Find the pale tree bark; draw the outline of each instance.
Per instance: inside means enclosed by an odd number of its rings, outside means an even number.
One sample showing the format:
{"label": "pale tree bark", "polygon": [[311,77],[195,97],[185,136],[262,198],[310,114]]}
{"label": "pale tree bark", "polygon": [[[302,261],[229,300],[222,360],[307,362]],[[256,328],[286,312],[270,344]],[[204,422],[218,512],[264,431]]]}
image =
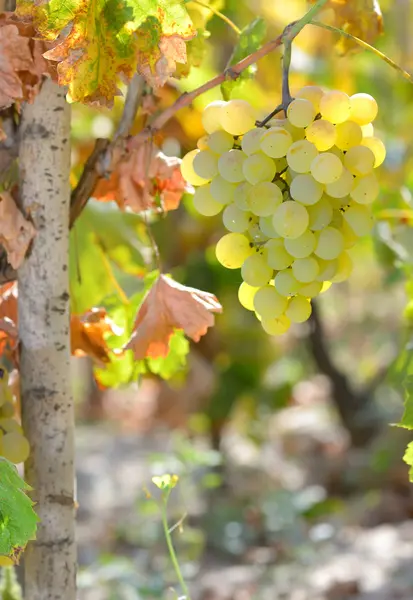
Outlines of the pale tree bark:
{"label": "pale tree bark", "polygon": [[70,109],[65,100],[65,90],[48,80],[33,104],[25,106],[22,118],[19,158],[21,205],[26,214],[31,217],[37,230],[32,249],[18,273],[20,358],[23,428],[31,446],[31,454],[25,466],[25,478],[33,488],[32,494],[40,520],[36,541],[30,542],[24,556],[25,569],[24,586],[26,600],[76,600],[76,555],[74,535],[74,415],[70,381],[69,282],[68,283],[70,175]]}

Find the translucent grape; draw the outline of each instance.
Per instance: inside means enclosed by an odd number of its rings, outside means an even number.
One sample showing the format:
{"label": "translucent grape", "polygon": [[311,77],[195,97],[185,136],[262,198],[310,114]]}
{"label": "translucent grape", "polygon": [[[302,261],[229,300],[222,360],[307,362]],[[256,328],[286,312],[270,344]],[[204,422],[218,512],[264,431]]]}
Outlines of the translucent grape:
{"label": "translucent grape", "polygon": [[244,182],[236,187],[234,194],[234,202],[241,210],[250,211],[250,208],[248,202],[248,195],[253,186],[247,182]]}
{"label": "translucent grape", "polygon": [[30,446],[28,441],[20,432],[11,432],[5,434],[1,439],[1,455],[12,463],[18,464],[26,461],[30,453]]}
{"label": "translucent grape", "polygon": [[261,287],[266,285],[271,279],[273,274],[273,270],[267,263],[264,257],[259,253],[254,253],[245,260],[241,268],[241,273],[243,280],[251,286],[256,287]]}
{"label": "translucent grape", "polygon": [[194,158],[193,164],[193,168],[196,174],[200,177],[207,180],[211,180],[214,176],[218,174],[218,156],[214,153],[209,150],[205,150],[198,152]]}
{"label": "translucent grape", "polygon": [[315,297],[321,292],[323,285],[323,283],[318,281],[314,281],[310,283],[305,285],[300,289],[299,294],[299,295],[303,296],[307,298],[311,298]]}
{"label": "translucent grape", "polygon": [[307,229],[302,235],[296,238],[292,239],[285,239],[284,244],[287,252],[295,258],[305,258],[309,256],[314,251],[317,241],[316,237],[314,233]]}
{"label": "translucent grape", "polygon": [[368,147],[374,154],[375,158],[374,169],[381,165],[384,161],[386,156],[386,149],[384,144],[379,138],[375,137],[366,137],[361,141],[361,145]]}
{"label": "translucent grape", "polygon": [[321,200],[314,205],[307,208],[308,213],[309,217],[309,229],[314,231],[318,231],[325,228],[331,221],[333,214],[333,209],[328,199],[324,195]]}
{"label": "translucent grape", "polygon": [[221,175],[217,175],[217,176],[213,178],[209,185],[210,192],[213,198],[218,202],[223,205],[231,203],[234,199],[234,193],[237,186],[231,183],[224,179]]}
{"label": "translucent grape", "polygon": [[377,198],[380,189],[378,181],[374,173],[372,173],[364,177],[356,177],[353,182],[353,186],[350,195],[353,200],[359,204],[370,204]]}
{"label": "translucent grape", "polygon": [[286,118],[286,121],[283,127],[285,129],[289,132],[292,138],[293,142],[298,141],[305,139],[305,130],[304,128],[300,128],[293,126]]}
{"label": "translucent grape", "polygon": [[336,140],[335,145],[340,149],[346,151],[352,147],[360,144],[363,136],[362,130],[360,126],[356,123],[352,121],[346,121],[346,122],[339,124],[335,126],[336,134]]}
{"label": "translucent grape", "polygon": [[273,224],[273,218],[272,213],[270,216],[266,217],[260,217],[259,222],[259,226],[262,232],[270,238],[278,238],[279,236],[277,232],[275,230]]}
{"label": "translucent grape", "polygon": [[334,283],[339,283],[344,281],[348,279],[352,273],[353,267],[353,263],[348,253],[344,252],[337,258],[338,264],[338,268],[335,275],[330,279]]}
{"label": "translucent grape", "polygon": [[257,222],[253,222],[255,223],[251,223],[248,229],[247,233],[251,240],[255,243],[257,243],[264,242],[268,240],[268,236],[264,234],[259,225]]}
{"label": "translucent grape", "polygon": [[244,235],[237,233],[228,233],[221,238],[218,242],[215,249],[217,260],[225,267],[231,269],[240,268],[246,259],[252,254],[253,250],[248,239]]}
{"label": "translucent grape", "polygon": [[274,161],[262,152],[258,152],[246,157],[243,163],[243,173],[246,180],[253,185],[263,182],[271,182],[275,175],[275,165]]}
{"label": "translucent grape", "polygon": [[373,121],[376,117],[378,112],[378,106],[376,100],[371,95],[363,93],[358,93],[350,96],[350,105],[351,109],[350,114],[350,119],[360,125],[366,125]]}
{"label": "translucent grape", "polygon": [[223,129],[232,135],[242,135],[255,126],[255,112],[251,105],[247,101],[238,99],[228,101],[220,112],[221,125]]}
{"label": "translucent grape", "polygon": [[232,149],[234,142],[233,136],[223,130],[219,130],[214,132],[208,136],[207,141],[208,146],[211,151],[218,154],[222,154]]}
{"label": "translucent grape", "polygon": [[242,140],[241,145],[242,149],[246,155],[250,155],[256,152],[260,151],[261,147],[260,145],[260,141],[266,129],[256,127],[250,130],[244,134]]}
{"label": "translucent grape", "polygon": [[374,128],[371,122],[369,124],[361,126],[363,137],[370,137],[374,136]]}
{"label": "translucent grape", "polygon": [[249,286],[245,281],[240,286],[238,292],[238,298],[241,305],[248,310],[254,311],[254,297],[256,293],[260,288],[256,287]]}
{"label": "translucent grape", "polygon": [[344,158],[344,165],[353,175],[360,176],[368,175],[373,170],[375,162],[375,156],[371,149],[361,145],[357,145],[349,149]]}
{"label": "translucent grape", "polygon": [[281,296],[289,297],[297,293],[301,289],[302,285],[293,275],[292,269],[286,269],[278,272],[274,279],[274,284],[275,288]]}
{"label": "translucent grape", "polygon": [[368,234],[371,230],[373,225],[373,221],[371,213],[368,208],[359,204],[353,204],[344,214],[344,218],[347,223],[353,231],[358,237],[362,237]]}
{"label": "translucent grape", "polygon": [[265,245],[267,252],[266,259],[269,266],[275,270],[280,271],[287,268],[292,264],[294,259],[287,251],[284,245],[283,239],[279,238],[275,239],[270,239]]}
{"label": "translucent grape", "polygon": [[195,186],[205,185],[209,180],[203,178],[196,174],[193,167],[194,158],[199,154],[200,150],[196,149],[186,154],[183,158],[181,162],[181,172],[184,179],[191,184]]}
{"label": "translucent grape", "polygon": [[222,108],[227,104],[223,101],[215,101],[207,105],[204,110],[201,118],[203,127],[206,132],[210,134],[222,128],[221,125],[221,112]]}
{"label": "translucent grape", "polygon": [[[334,210],[334,214],[335,216],[335,212],[349,205],[351,201],[350,197],[346,196],[342,198],[335,198],[327,195],[329,203]],[[336,218],[334,215],[332,220]]]}
{"label": "translucent grape", "polygon": [[336,259],[329,260],[325,260],[318,258],[319,272],[316,278],[317,282],[323,282],[329,280],[334,277],[338,269],[338,260]]}
{"label": "translucent grape", "polygon": [[223,223],[226,228],[227,229],[232,232],[242,233],[246,231],[250,225],[250,217],[249,213],[244,211],[240,209],[233,203],[225,207],[223,214]]}
{"label": "translucent grape", "polygon": [[343,165],[339,158],[333,154],[328,152],[320,154],[311,162],[311,173],[315,180],[323,184],[328,184],[338,180],[343,171]]}
{"label": "translucent grape", "polygon": [[254,297],[254,306],[255,310],[264,320],[276,318],[280,317],[284,312],[288,303],[287,298],[279,294],[272,285],[266,285],[258,290]]}
{"label": "translucent grape", "polygon": [[335,145],[337,136],[335,126],[330,122],[324,119],[320,119],[315,121],[306,128],[306,139],[315,145],[318,151],[324,151],[328,150]]}
{"label": "translucent grape", "polygon": [[274,160],[276,168],[276,172],[279,173],[282,171],[283,171],[289,166],[285,157],[281,157],[283,158],[275,159]]}
{"label": "translucent grape", "polygon": [[316,247],[314,253],[323,260],[331,260],[337,258],[344,249],[344,242],[342,234],[336,229],[329,226],[319,233]]}
{"label": "translucent grape", "polygon": [[350,99],[348,95],[340,91],[330,91],[323,95],[320,101],[320,113],[323,118],[335,124],[341,123],[347,120],[350,115]]}
{"label": "translucent grape", "polygon": [[333,209],[333,215],[332,219],[330,223],[330,227],[340,230],[342,226],[343,222],[343,214],[342,210],[338,209]]}
{"label": "translucent grape", "polygon": [[300,174],[294,178],[290,186],[290,196],[294,199],[305,205],[312,205],[318,202],[321,198],[323,194],[323,186],[318,182],[309,174]]}
{"label": "translucent grape", "polygon": [[202,151],[203,150],[207,150],[209,149],[208,142],[209,136],[207,135],[205,135],[198,139],[197,144],[197,148]]}
{"label": "translucent grape", "polygon": [[296,259],[292,265],[292,271],[294,276],[299,282],[304,283],[308,283],[313,282],[316,278],[319,272],[319,265],[317,261],[314,257],[310,256],[305,258]]}
{"label": "translucent grape", "polygon": [[313,144],[307,140],[303,140],[292,143],[287,153],[287,160],[289,167],[298,173],[309,173],[312,161],[318,156],[318,151],[314,144]]}
{"label": "translucent grape", "polygon": [[285,313],[288,318],[294,323],[301,323],[307,321],[311,314],[312,310],[310,301],[306,298],[301,295],[295,297],[290,299],[288,306]]}
{"label": "translucent grape", "polygon": [[263,182],[251,187],[247,195],[247,203],[251,212],[258,216],[268,216],[272,215],[277,207],[282,203],[283,197],[281,191],[278,186],[270,182]]}
{"label": "translucent grape", "polygon": [[308,227],[309,219],[308,212],[304,206],[294,201],[286,201],[277,207],[274,213],[273,220],[274,228],[279,235],[284,238],[296,238],[303,234]]}
{"label": "translucent grape", "polygon": [[280,317],[272,319],[262,320],[261,323],[262,327],[267,334],[272,335],[282,335],[287,332],[291,325],[291,322],[286,315],[281,315]]}
{"label": "translucent grape", "polygon": [[315,86],[305,86],[299,90],[295,95],[296,98],[302,98],[310,101],[313,105],[316,115],[319,111],[320,103],[321,99],[324,93],[321,87]]}
{"label": "translucent grape", "polygon": [[290,103],[287,110],[287,117],[290,123],[294,126],[300,128],[304,128],[310,125],[313,121],[317,113],[313,105],[310,101],[303,98],[297,98]]}
{"label": "translucent grape", "polygon": [[262,136],[260,142],[261,150],[268,156],[272,158],[281,158],[286,156],[288,150],[293,142],[292,136],[286,129],[279,127],[270,127]]}
{"label": "translucent grape", "polygon": [[[3,418],[1,419],[0,420],[0,427],[5,433],[10,432],[18,432],[22,434],[23,430],[20,424],[13,418]],[[14,406],[13,409],[14,411]]]}
{"label": "translucent grape", "polygon": [[344,220],[341,228],[341,232],[343,236],[344,242],[344,247],[346,250],[351,248],[357,243],[358,239],[358,237],[348,223]]}
{"label": "translucent grape", "polygon": [[239,183],[245,179],[242,167],[246,156],[241,150],[231,150],[221,155],[218,160],[218,169],[221,176],[226,180],[232,183]]}
{"label": "translucent grape", "polygon": [[330,183],[326,184],[326,191],[327,195],[333,198],[343,198],[347,196],[350,192],[353,186],[353,175],[346,169],[344,167],[340,176],[337,180]]}
{"label": "translucent grape", "polygon": [[210,191],[210,185],[204,185],[197,188],[193,197],[193,202],[194,206],[198,213],[204,216],[213,216],[218,214],[222,209],[223,205],[215,200],[212,195]]}

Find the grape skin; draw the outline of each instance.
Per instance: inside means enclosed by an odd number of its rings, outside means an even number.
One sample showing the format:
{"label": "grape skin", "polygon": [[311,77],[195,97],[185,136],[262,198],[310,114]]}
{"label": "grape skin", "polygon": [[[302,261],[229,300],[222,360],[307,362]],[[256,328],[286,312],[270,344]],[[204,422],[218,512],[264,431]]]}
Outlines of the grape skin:
{"label": "grape skin", "polygon": [[300,174],[294,178],[290,186],[290,194],[292,198],[305,205],[312,205],[317,203],[321,198],[323,194],[323,186],[310,175],[306,174]]}
{"label": "grape skin", "polygon": [[254,311],[254,297],[256,293],[260,288],[256,287],[249,286],[246,282],[242,282],[239,288],[238,293],[238,298],[241,305],[245,308],[250,311]]}
{"label": "grape skin", "polygon": [[260,288],[256,293],[254,297],[254,309],[264,320],[276,318],[280,317],[284,312],[287,306],[288,302],[286,298],[278,293],[274,287],[275,286],[268,285]]}
{"label": "grape skin", "polygon": [[308,213],[305,207],[298,203],[293,201],[285,201],[274,211],[273,222],[274,228],[281,237],[288,238],[296,238],[303,234],[308,227],[309,219]]}
{"label": "grape skin", "polygon": [[287,155],[287,162],[290,168],[299,173],[308,173],[310,170],[312,162],[318,155],[318,151],[314,144],[313,144],[307,140],[302,140],[293,143],[288,150]]}
{"label": "grape skin", "polygon": [[193,202],[194,206],[198,213],[204,216],[214,216],[221,212],[223,205],[215,200],[212,195],[210,191],[210,185],[205,185],[197,188],[193,197]]}
{"label": "grape skin", "polygon": [[237,233],[230,233],[223,236],[218,242],[215,249],[217,259],[225,268],[232,269],[240,268],[244,262],[252,253],[252,249],[248,240],[244,235]]}
{"label": "grape skin", "polygon": [[255,253],[247,258],[242,265],[241,270],[241,275],[244,281],[253,287],[260,287],[266,285],[272,277],[273,270],[267,263],[265,259],[261,254]]}
{"label": "grape skin", "polygon": [[218,169],[220,174],[223,178],[231,183],[239,183],[245,179],[243,172],[243,164],[246,156],[241,150],[231,150],[221,155],[218,160]]}

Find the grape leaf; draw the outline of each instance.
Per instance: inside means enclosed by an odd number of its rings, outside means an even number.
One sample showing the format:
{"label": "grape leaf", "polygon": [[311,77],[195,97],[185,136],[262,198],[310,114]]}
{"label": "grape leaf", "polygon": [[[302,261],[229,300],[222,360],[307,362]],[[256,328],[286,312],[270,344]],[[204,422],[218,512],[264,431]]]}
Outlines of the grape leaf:
{"label": "grape leaf", "polygon": [[125,348],[132,349],[136,360],[141,360],[146,357],[155,359],[168,356],[170,338],[176,329],[182,329],[188,337],[197,342],[214,323],[213,313],[222,313],[222,307],[213,294],[179,284],[172,279],[161,274],[146,296],[136,315],[133,332],[131,337]]}
{"label": "grape leaf", "polygon": [[407,447],[405,453],[403,457],[403,459],[408,466],[410,467],[409,472],[409,478],[412,483],[413,481],[413,442],[410,442]]}
{"label": "grape leaf", "polygon": [[405,394],[404,411],[401,421],[398,425],[401,427],[411,430],[413,430],[413,376],[408,376],[404,383]]}
{"label": "grape leaf", "polygon": [[0,458],[0,555],[10,556],[14,556],[22,550],[30,540],[34,539],[36,533],[38,518],[33,509],[33,503],[25,492],[31,489],[20,477],[14,465],[5,459]]}
{"label": "grape leaf", "polygon": [[31,0],[17,0],[17,14],[21,19],[32,21],[39,32],[45,39],[58,42],[44,56],[48,59],[59,63],[57,68],[59,84],[69,87],[69,98],[73,101],[112,106],[114,97],[120,94],[117,82],[119,77],[130,79],[137,71],[143,75],[151,86],[161,86],[174,71],[178,62],[186,63],[186,42],[196,36],[196,31],[181,0],[64,0],[53,0],[38,2]]}
{"label": "grape leaf", "polygon": [[[261,46],[266,34],[266,25],[264,20],[260,17],[258,17],[242,30],[237,43],[227,64],[227,69],[258,49]],[[236,80],[231,80],[229,75],[229,79],[221,85],[221,89],[224,99],[228,100],[235,86],[241,82],[253,76],[256,71],[256,65],[251,65],[240,74]]]}
{"label": "grape leaf", "polygon": [[[378,0],[329,0],[322,10],[326,15],[329,8],[335,12],[331,24],[371,44],[373,44],[377,38],[383,31],[383,22],[381,10]],[[341,37],[336,44],[336,48],[340,54],[345,54],[348,52],[358,52],[362,50],[359,45],[347,38]],[[313,4],[315,0],[311,0]]]}
{"label": "grape leaf", "polygon": [[[95,364],[102,366],[110,362],[110,350],[107,344],[106,337],[111,334],[115,336],[119,337],[123,331],[109,317],[104,308],[94,308],[81,315],[71,315],[70,329],[71,341],[71,353],[75,356],[83,356],[87,355],[93,358]],[[115,349],[111,351],[121,356],[124,353]]]}

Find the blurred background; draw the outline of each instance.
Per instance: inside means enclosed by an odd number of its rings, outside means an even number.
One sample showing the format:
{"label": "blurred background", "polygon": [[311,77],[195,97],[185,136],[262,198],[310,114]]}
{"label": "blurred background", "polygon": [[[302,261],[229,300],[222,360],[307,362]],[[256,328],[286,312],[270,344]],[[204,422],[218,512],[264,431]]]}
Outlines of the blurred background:
{"label": "blurred background", "polygon": [[[128,268],[118,269],[120,252],[111,265],[109,289],[101,284],[109,265],[94,254],[95,230],[117,245],[120,231],[115,204],[92,201],[74,229],[72,241],[72,270],[92,264],[81,285],[73,274],[74,308],[80,311],[103,305],[118,326],[125,326],[125,311],[116,300],[118,282],[128,295],[142,295],[156,265],[153,238],[158,246],[163,269],[181,283],[215,293],[225,310],[199,344],[189,344],[181,335],[174,335],[169,358],[134,367],[125,358],[97,370],[91,358],[73,358],[73,381],[77,411],[77,484],[80,599],[85,600],[130,600],[174,598],[181,594],[168,556],[152,476],[173,473],[181,479],[171,495],[168,515],[178,556],[194,600],[346,600],[405,600],[413,598],[413,495],[403,454],[411,436],[408,431],[391,426],[402,416],[405,385],[411,370],[411,328],[413,324],[413,178],[412,174],[413,86],[373,53],[348,51],[344,56],[336,35],[308,25],[294,43],[291,78],[292,91],[309,84],[374,95],[381,109],[374,127],[387,146],[387,158],[380,170],[381,192],[375,207],[377,222],[373,236],[360,241],[354,273],[348,282],[334,286],[315,301],[313,319],[280,338],[269,338],[236,299],[241,274],[223,269],[215,260],[214,245],[224,230],[219,216],[207,219],[196,214],[187,195],[178,209],[161,218],[139,217],[133,224],[133,250],[127,254]],[[187,4],[194,20],[207,25],[206,52],[198,67],[192,67],[186,78],[172,81],[154,96],[148,95],[134,125],[134,132],[141,130],[149,115],[170,105],[183,91],[193,89],[224,70],[236,42],[236,34],[212,12],[191,2]],[[277,36],[289,22],[301,17],[308,8],[304,0],[224,0],[212,3],[243,29],[260,15],[266,24],[265,40]],[[373,43],[407,71],[413,71],[413,0],[381,0],[385,32]],[[73,183],[97,138],[112,134],[122,110],[121,98],[112,111],[73,106]],[[203,134],[200,112],[208,102],[222,97],[218,87],[177,113],[155,140],[166,155],[183,157]],[[232,96],[248,99],[264,116],[280,103],[281,57],[279,49],[260,61],[254,76],[234,88]],[[358,34],[375,37],[372,18],[367,11]]]}

